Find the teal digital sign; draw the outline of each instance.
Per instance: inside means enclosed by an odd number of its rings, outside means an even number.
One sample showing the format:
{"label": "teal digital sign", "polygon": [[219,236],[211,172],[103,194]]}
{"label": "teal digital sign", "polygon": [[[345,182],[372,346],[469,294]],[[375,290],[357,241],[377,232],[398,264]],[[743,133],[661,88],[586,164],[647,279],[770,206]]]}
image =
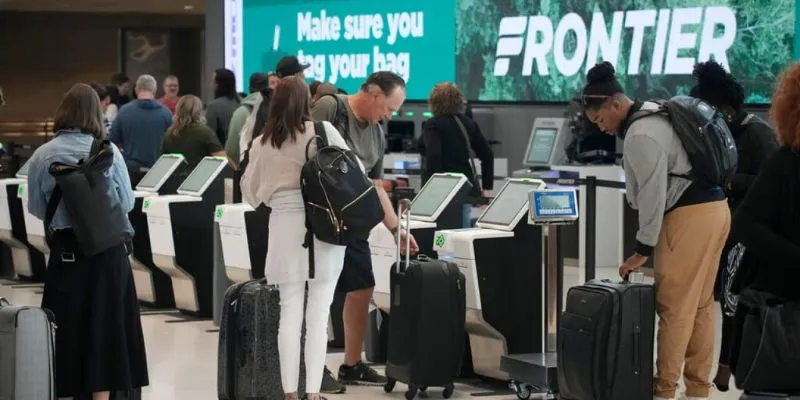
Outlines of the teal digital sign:
{"label": "teal digital sign", "polygon": [[454,0],[405,0],[398,2],[373,0],[313,1],[285,1],[243,0],[243,74],[248,77],[251,72],[273,70],[278,60],[286,54],[296,55],[301,61],[311,65],[306,71],[307,78],[331,83],[350,92],[357,90],[366,78],[375,71],[386,70],[395,72],[407,81],[409,98],[426,98],[431,88],[445,77],[455,77],[455,39],[452,22],[455,18]]}

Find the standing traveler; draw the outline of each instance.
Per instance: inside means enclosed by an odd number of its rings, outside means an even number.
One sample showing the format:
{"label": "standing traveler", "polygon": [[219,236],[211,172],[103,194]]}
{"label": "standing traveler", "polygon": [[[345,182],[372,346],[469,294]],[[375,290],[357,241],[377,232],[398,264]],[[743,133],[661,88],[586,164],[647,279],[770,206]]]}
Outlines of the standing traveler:
{"label": "standing traveler", "polygon": [[241,104],[232,115],[228,130],[228,137],[225,143],[225,148],[228,156],[234,166],[238,166],[240,149],[239,148],[239,143],[241,136],[241,131],[251,113],[257,110],[256,106],[260,103],[262,96],[260,92],[268,87],[268,79],[266,75],[262,73],[254,73],[250,76],[249,87],[249,95],[242,100]]}
{"label": "standing traveler", "polygon": [[116,88],[115,104],[116,104],[118,108],[121,108],[125,105],[132,100],[130,95],[131,87],[131,82],[128,76],[121,73],[116,73],[112,78],[110,84]]}
{"label": "standing traveler", "polygon": [[[373,180],[384,210],[384,225],[394,234],[399,234],[403,245],[409,235],[412,254],[419,249],[411,233],[401,228],[397,215],[383,186],[383,158],[386,145],[386,140],[379,121],[390,119],[393,113],[399,109],[405,100],[406,90],[404,79],[391,72],[380,71],[370,75],[357,93],[351,96],[339,95],[320,98],[312,107],[312,117],[318,121],[328,121],[337,128],[365,167],[369,178]],[[375,284],[372,268],[370,247],[366,239],[348,244],[343,268],[336,290],[347,293],[343,315],[345,342],[345,359],[339,370],[338,378],[341,383],[348,385],[383,386],[387,380],[362,361],[362,350],[367,331],[369,306]]]}
{"label": "standing traveler", "polygon": [[688,398],[694,400],[709,398],[711,389],[710,376],[713,359],[715,335],[713,289],[720,256],[730,228],[730,214],[723,189],[718,186],[708,187],[694,178],[699,172],[694,170],[680,137],[667,117],[655,112],[661,108],[657,103],[630,100],[625,94],[610,63],[604,62],[589,70],[582,98],[587,117],[607,134],[618,134],[624,138],[623,162],[626,176],[626,198],[633,208],[638,210],[639,227],[635,252],[618,268],[622,277],[637,270],[652,256],[654,260],[657,313],[659,317],[656,372],[653,391],[655,399],[675,399],[682,370]]}
{"label": "standing traveler", "polygon": [[97,94],[100,100],[100,105],[103,112],[103,122],[105,130],[104,134],[108,135],[110,131],[111,122],[107,116],[107,112],[108,108],[111,103],[111,97],[106,87],[106,86],[93,82],[89,84]]}
{"label": "standing traveler", "polygon": [[215,71],[213,79],[214,99],[207,105],[206,114],[206,122],[208,126],[217,136],[220,143],[226,143],[231,119],[233,114],[240,104],[240,100],[239,95],[236,91],[236,79],[234,73],[228,69],[220,68]]}
{"label": "standing traveler", "polygon": [[202,100],[193,95],[185,95],[178,103],[173,123],[164,136],[161,150],[161,154],[180,153],[185,157],[190,171],[194,169],[204,157],[209,156],[226,157],[225,153],[215,134],[205,125]]}
{"label": "standing traveler", "polygon": [[137,79],[136,86],[137,99],[130,102],[121,108],[117,117],[111,127],[110,140],[121,149],[128,167],[134,169],[152,167],[160,155],[160,148],[165,133],[172,123],[172,115],[167,108],[155,99],[157,84],[155,78],[149,75],[142,75]]}
{"label": "standing traveler", "polygon": [[[73,227],[87,224],[64,205],[68,188],[59,187],[64,195],[56,206],[48,231],[51,252],[46,273],[42,307],[54,312],[57,328],[55,332],[57,353],[55,368],[57,398],[70,398],[90,395],[95,400],[108,400],[111,392],[124,391],[149,385],[144,341],[131,268],[128,258],[130,245],[122,243],[90,256],[84,255],[79,245],[84,238],[76,237]],[[53,162],[75,165],[82,159],[88,159],[95,140],[105,139],[99,98],[89,86],[78,83],[67,93],[56,112],[54,124],[55,137],[37,149],[31,158],[28,182],[30,190],[28,205],[31,214],[47,222],[49,203],[55,190],[55,180],[49,171]],[[94,227],[111,231],[121,227],[127,237],[132,237],[133,230],[126,217],[135,204],[125,163],[118,149],[112,144],[113,162],[108,171],[108,205],[114,209],[121,209],[116,227]]]}
{"label": "standing traveler", "polygon": [[173,114],[175,114],[177,105],[181,98],[179,95],[180,86],[178,77],[174,75],[168,75],[164,80],[162,86],[164,93],[164,97],[158,100]]}
{"label": "standing traveler", "polygon": [[[429,95],[429,104],[433,117],[425,122],[420,147],[420,154],[423,158],[422,176],[423,186],[434,173],[450,172],[464,174],[473,185],[470,195],[474,198],[489,198],[489,191],[493,189],[494,179],[494,158],[493,153],[478,124],[464,114],[465,100],[461,92],[454,83],[441,83],[436,85]],[[464,204],[463,227],[471,226],[472,204]],[[482,175],[480,184],[478,181],[472,153],[480,159]]]}
{"label": "standing traveler", "polygon": [[782,388],[762,388],[766,390],[800,393],[800,382],[797,369],[787,365],[780,365],[781,361],[797,359],[797,347],[796,312],[800,294],[796,287],[800,279],[800,193],[800,114],[797,107],[800,101],[800,64],[796,63],[788,68],[779,79],[770,110],[770,118],[774,125],[781,147],[764,165],[744,199],[738,206],[733,222],[733,237],[745,246],[745,259],[736,274],[735,282],[739,289],[751,289],[772,296],[776,307],[786,307],[785,311],[772,312],[775,317],[768,328],[792,324],[783,334],[790,348],[786,353],[781,351],[786,348],[779,343],[771,342],[769,336],[750,336],[747,343],[739,343],[745,338],[742,331],[744,321],[750,312],[764,315],[764,311],[753,309],[740,300],[734,316],[730,363],[738,382],[742,381],[739,374],[748,375],[748,371],[737,371],[740,350],[757,349],[761,346],[768,348],[762,357],[746,360],[753,364],[771,362],[778,369],[762,368],[753,375],[769,375],[772,383],[780,384]]}
{"label": "standing traveler", "polygon": [[347,149],[345,141],[331,124],[323,122],[325,132],[316,132],[310,113],[310,96],[303,78],[291,76],[282,79],[275,90],[266,125],[262,134],[250,150],[249,165],[242,178],[243,197],[255,208],[264,203],[271,209],[269,221],[269,236],[265,275],[268,283],[278,285],[280,293],[280,318],[278,340],[282,383],[286,399],[297,399],[300,364],[301,331],[304,319],[304,306],[306,286],[308,286],[308,297],[305,314],[305,349],[306,389],[310,400],[320,399],[319,395],[327,351],[327,332],[330,306],[345,257],[345,248],[314,239],[314,279],[309,279],[309,250],[303,246],[306,234],[306,215],[300,187],[301,171],[307,159],[316,153],[316,140],[307,145],[317,135],[326,135],[329,145]]}
{"label": "standing traveler", "polygon": [[[729,186],[725,188],[731,213],[735,211],[746,195],[764,164],[779,148],[775,133],[768,124],[756,116],[744,111],[745,93],[739,82],[716,61],[709,61],[695,65],[693,75],[698,82],[691,92],[692,96],[703,100],[725,114],[725,120],[735,140],[738,152],[738,161],[737,172]],[[731,347],[733,320],[725,311],[723,294],[728,278],[728,252],[737,242],[730,237],[721,256],[715,291],[715,296],[723,307],[721,345],[717,373],[713,383],[722,392],[728,391],[731,374],[729,358]]]}

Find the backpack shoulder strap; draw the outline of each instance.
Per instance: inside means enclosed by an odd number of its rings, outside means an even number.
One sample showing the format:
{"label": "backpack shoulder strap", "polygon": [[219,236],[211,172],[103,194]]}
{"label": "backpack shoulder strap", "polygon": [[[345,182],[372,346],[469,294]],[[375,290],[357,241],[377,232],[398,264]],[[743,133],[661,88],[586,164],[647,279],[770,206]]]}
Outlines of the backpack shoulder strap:
{"label": "backpack shoulder strap", "polygon": [[47,204],[46,209],[45,217],[44,222],[45,238],[49,245],[51,245],[50,241],[52,229],[51,228],[52,221],[59,205],[61,201],[62,193],[60,186],[56,183],[52,191],[51,196]]}
{"label": "backpack shoulder strap", "polygon": [[318,121],[314,123],[315,134],[318,139],[320,143],[320,147],[325,147],[329,146],[329,143],[326,130],[322,121]]}

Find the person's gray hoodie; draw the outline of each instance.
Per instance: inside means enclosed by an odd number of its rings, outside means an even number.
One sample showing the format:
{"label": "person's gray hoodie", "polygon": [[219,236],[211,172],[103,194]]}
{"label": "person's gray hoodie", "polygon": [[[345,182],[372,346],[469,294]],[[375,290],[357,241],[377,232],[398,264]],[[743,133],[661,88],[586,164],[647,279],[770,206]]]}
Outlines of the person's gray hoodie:
{"label": "person's gray hoodie", "polygon": [[239,98],[219,97],[209,103],[206,108],[206,121],[209,128],[214,131],[221,143],[226,143],[231,117],[240,104]]}
{"label": "person's gray hoodie", "polygon": [[262,97],[259,92],[255,92],[245,98],[233,114],[230,121],[227,140],[225,143],[225,149],[228,156],[231,160],[238,161],[240,152],[239,143],[242,129],[251,113],[256,112]]}

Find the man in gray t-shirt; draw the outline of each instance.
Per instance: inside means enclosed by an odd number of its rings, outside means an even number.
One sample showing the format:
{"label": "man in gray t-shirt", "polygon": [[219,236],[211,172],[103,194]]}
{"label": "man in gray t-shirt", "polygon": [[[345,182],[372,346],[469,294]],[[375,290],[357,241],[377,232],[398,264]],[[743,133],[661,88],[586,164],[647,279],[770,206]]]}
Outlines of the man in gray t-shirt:
{"label": "man in gray t-shirt", "polygon": [[[392,72],[380,71],[371,75],[357,93],[349,96],[341,95],[324,96],[315,102],[311,112],[315,121],[328,121],[334,124],[363,163],[369,177],[374,182],[384,210],[384,224],[393,234],[399,232],[404,246],[408,232],[400,228],[399,220],[383,185],[383,157],[386,146],[386,140],[379,122],[388,119],[399,109],[405,100],[406,90],[404,80]],[[336,290],[348,293],[344,304],[345,346],[345,360],[339,370],[338,378],[341,383],[359,385],[385,384],[386,379],[361,361],[362,346],[366,335],[369,305],[375,284],[371,261],[371,254],[368,241],[364,240],[347,245],[343,269]],[[410,239],[412,253],[417,251],[417,245],[412,235]]]}

